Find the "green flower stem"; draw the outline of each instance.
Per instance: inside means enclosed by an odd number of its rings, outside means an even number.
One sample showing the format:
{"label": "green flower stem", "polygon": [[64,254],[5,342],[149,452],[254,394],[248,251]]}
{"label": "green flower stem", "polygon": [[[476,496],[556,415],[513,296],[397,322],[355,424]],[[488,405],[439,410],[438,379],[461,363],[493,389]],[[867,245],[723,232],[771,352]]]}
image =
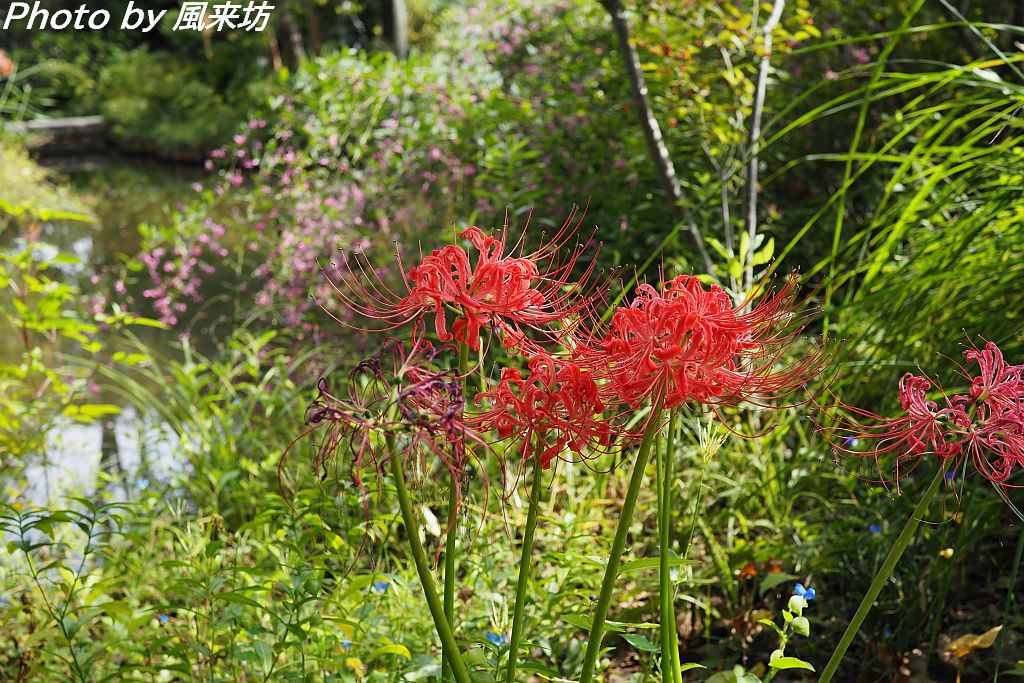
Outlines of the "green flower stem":
{"label": "green flower stem", "polygon": [[445,615],[442,603],[436,591],[425,551],[419,537],[419,528],[414,515],[411,501],[405,482],[402,459],[395,454],[394,447],[390,447],[390,465],[409,542],[417,571],[434,624],[442,644],[442,649],[454,678],[459,683],[471,683],[469,672],[463,660],[451,626]]}
{"label": "green flower stem", "polygon": [[543,470],[540,461],[538,446],[533,468],[533,478],[529,508],[523,540],[513,616],[513,621],[505,679],[506,683],[514,683],[518,652],[523,628],[523,615],[532,563],[533,545],[543,485]]}
{"label": "green flower stem", "polygon": [[659,396],[652,408],[634,464],[626,495],[610,553],[595,610],[579,683],[591,683],[599,654],[603,637],[605,621],[610,604],[635,505],[644,477],[644,473],[655,434],[658,431],[664,398]]}
{"label": "green flower stem", "polygon": [[[449,515],[444,554],[444,564],[443,603],[445,616],[454,634],[455,626],[455,613],[454,606],[457,552],[457,516],[458,510],[457,489],[454,480],[449,492],[448,503]],[[469,347],[466,343],[460,347],[457,370],[460,377],[464,377],[468,371],[469,357]],[[442,680],[449,679],[451,672],[446,656],[442,652]],[[464,395],[466,381],[462,379]]]}
{"label": "green flower stem", "polygon": [[[449,512],[448,527],[444,552],[443,609],[447,622],[452,626],[453,632],[455,627],[454,612],[454,600],[457,552],[457,490],[454,482],[450,489],[448,499]],[[452,673],[446,656],[442,652],[442,680],[446,680]]]}
{"label": "green flower stem", "polygon": [[666,682],[681,683],[681,674],[679,660],[674,603],[674,587],[671,580],[670,531],[672,500],[674,437],[675,420],[673,415],[664,444],[664,449],[659,449],[657,461],[657,474],[659,550],[659,581],[661,654],[662,679]]}
{"label": "green flower stem", "polygon": [[[674,464],[676,440],[678,433],[678,423],[679,413],[677,412],[672,415],[669,425],[669,431],[667,443],[668,451],[666,458],[667,465],[668,479],[666,484],[667,500],[672,501],[671,491],[674,491]],[[682,683],[682,673],[679,650],[678,632],[675,619],[676,613],[674,608],[675,600],[675,586],[670,586],[670,604],[672,608],[672,623],[670,648],[671,648],[673,672],[677,683]],[[666,516],[666,528],[671,517]]]}
{"label": "green flower stem", "polygon": [[951,459],[947,459],[939,469],[928,488],[918,503],[882,564],[838,645],[822,673],[819,683],[828,683],[835,674],[844,656],[885,584],[891,576],[896,565],[909,545],[921,521],[944,478]]}

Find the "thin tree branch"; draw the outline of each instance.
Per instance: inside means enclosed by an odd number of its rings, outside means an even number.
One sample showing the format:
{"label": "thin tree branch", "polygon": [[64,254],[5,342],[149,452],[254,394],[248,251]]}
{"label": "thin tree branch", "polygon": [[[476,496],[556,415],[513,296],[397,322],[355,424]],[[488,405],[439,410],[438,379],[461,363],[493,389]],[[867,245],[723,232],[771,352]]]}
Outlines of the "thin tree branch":
{"label": "thin tree branch", "polygon": [[[630,39],[630,33],[621,0],[601,0],[603,6],[609,12],[619,45],[619,50],[623,59],[633,98],[640,117],[640,122],[649,152],[654,162],[665,192],[672,204],[672,214],[677,224],[686,221],[686,215],[683,209],[683,194],[668,150],[651,106],[637,51]],[[691,224],[687,226],[696,248],[703,262],[706,272],[710,274],[714,272],[713,264],[707,251],[701,234],[696,225]]]}
{"label": "thin tree branch", "polygon": [[762,117],[767,88],[767,80],[772,50],[772,33],[780,21],[785,0],[775,0],[770,14],[762,29],[763,37],[763,54],[760,61],[749,135],[749,157],[746,184],[746,204],[745,227],[749,240],[748,253],[740,255],[746,264],[744,286],[749,290],[753,284],[753,256],[757,225],[758,170]]}

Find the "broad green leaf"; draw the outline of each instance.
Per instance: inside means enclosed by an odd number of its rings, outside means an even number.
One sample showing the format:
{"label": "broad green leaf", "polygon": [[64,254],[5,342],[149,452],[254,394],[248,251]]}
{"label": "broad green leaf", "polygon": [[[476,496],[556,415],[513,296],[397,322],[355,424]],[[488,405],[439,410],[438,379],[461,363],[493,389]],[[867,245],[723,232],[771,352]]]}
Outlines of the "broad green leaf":
{"label": "broad green leaf", "polygon": [[395,643],[390,643],[374,649],[367,659],[371,661],[382,655],[397,655],[407,660],[411,658],[411,654],[407,647],[401,644]]}
{"label": "broad green leaf", "polygon": [[764,579],[760,582],[759,591],[762,596],[771,590],[782,584],[792,581],[798,578],[797,576],[782,572],[773,572],[767,574]]}
{"label": "broad green leaf", "polygon": [[635,650],[642,652],[655,652],[659,650],[652,642],[645,637],[637,634],[627,633],[622,633],[621,637],[629,643]]}
{"label": "broad green leaf", "polygon": [[776,669],[802,669],[814,672],[814,669],[812,665],[795,657],[783,656],[770,661],[769,666]]}
{"label": "broad green leaf", "polygon": [[778,635],[783,636],[783,630],[776,624],[772,620],[768,619],[762,619],[757,622],[775,631]]}

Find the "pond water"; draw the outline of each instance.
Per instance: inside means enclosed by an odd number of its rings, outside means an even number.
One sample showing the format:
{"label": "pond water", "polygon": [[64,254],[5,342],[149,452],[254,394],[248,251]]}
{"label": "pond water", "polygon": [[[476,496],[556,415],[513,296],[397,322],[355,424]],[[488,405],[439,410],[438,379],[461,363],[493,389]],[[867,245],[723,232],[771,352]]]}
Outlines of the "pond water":
{"label": "pond water", "polygon": [[[119,157],[77,157],[66,159],[43,159],[42,164],[56,170],[57,180],[70,186],[97,219],[96,224],[56,221],[41,225],[40,241],[54,246],[55,250],[75,255],[82,263],[62,267],[62,278],[77,285],[87,295],[92,287],[91,275],[118,264],[122,256],[137,254],[140,244],[138,224],[167,222],[175,209],[193,193],[192,184],[203,177],[202,168]],[[45,458],[25,470],[27,485],[23,494],[29,504],[50,504],[72,493],[91,493],[97,489],[96,475],[101,466],[119,473],[122,483],[107,488],[117,498],[131,499],[136,491],[159,481],[170,481],[181,469],[181,463],[176,461],[173,435],[165,428],[128,408],[115,418],[99,424],[62,424],[49,435]],[[178,354],[174,333],[143,328],[137,333],[154,351],[163,356]],[[0,361],[17,360],[20,350],[10,338],[0,342]],[[100,390],[97,400],[117,403],[117,399]],[[105,450],[109,461],[101,463]],[[116,454],[116,462],[110,462],[111,454]]]}
{"label": "pond water", "polygon": [[[83,157],[57,159],[43,158],[39,163],[54,170],[56,183],[68,186],[96,220],[95,224],[73,221],[54,221],[43,223],[38,241],[52,246],[54,251],[75,255],[82,263],[60,266],[64,280],[75,284],[84,295],[92,290],[91,275],[118,264],[122,256],[138,254],[140,243],[138,226],[143,223],[160,224],[169,221],[175,209],[193,194],[192,184],[204,177],[202,169],[195,166],[157,162],[127,157]],[[174,335],[143,332],[146,342],[154,344],[159,350],[169,350]],[[19,356],[21,349],[9,338],[0,340],[0,360],[8,361]],[[0,248],[8,248],[19,236],[6,236]],[[138,287],[132,294],[136,300],[142,300],[141,291],[145,287]]]}

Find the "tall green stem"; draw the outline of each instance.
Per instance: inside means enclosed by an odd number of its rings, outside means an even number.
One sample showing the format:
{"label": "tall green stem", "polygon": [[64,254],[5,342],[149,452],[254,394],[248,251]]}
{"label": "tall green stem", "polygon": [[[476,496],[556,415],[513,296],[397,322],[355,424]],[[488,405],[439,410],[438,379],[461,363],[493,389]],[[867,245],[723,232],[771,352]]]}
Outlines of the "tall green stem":
{"label": "tall green stem", "polygon": [[[456,482],[453,480],[449,493],[448,501],[449,515],[444,555],[443,607],[446,618],[454,631],[456,626],[454,605],[457,550],[457,527],[458,499]],[[469,345],[463,344],[460,349],[457,370],[462,381],[463,394],[465,394],[466,383],[464,377],[468,371]],[[442,681],[450,677],[451,672],[446,656],[442,652]]]}
{"label": "tall green stem", "polygon": [[413,512],[411,500],[406,486],[403,469],[403,460],[396,455],[392,446],[390,456],[390,465],[409,542],[415,565],[434,624],[442,644],[442,649],[455,680],[459,683],[471,683],[469,672],[463,660],[450,623],[445,615],[442,603],[436,591],[425,551],[419,537],[419,528]]}
{"label": "tall green stem", "polygon": [[610,604],[635,505],[644,476],[645,469],[654,437],[659,428],[661,414],[663,406],[663,397],[659,397],[651,411],[634,464],[626,495],[610,553],[596,606],[579,683],[591,683],[600,651],[606,617]]}
{"label": "tall green stem", "polygon": [[522,547],[513,617],[513,621],[505,679],[506,683],[514,683],[518,652],[523,628],[523,615],[532,563],[532,553],[543,484],[543,469],[540,462],[538,446],[538,456],[534,458],[533,478],[530,501]]}
{"label": "tall green stem", "polygon": [[670,422],[668,436],[665,440],[665,447],[657,451],[657,528],[658,562],[658,595],[660,599],[660,614],[658,624],[662,638],[662,679],[667,682],[672,681],[680,683],[682,679],[678,664],[679,656],[679,648],[676,631],[676,613],[674,589],[672,582],[672,566],[670,530],[672,505],[672,485],[673,429],[674,425]]}
{"label": "tall green stem", "polygon": [[660,609],[661,664],[663,681],[681,683],[675,616],[674,599],[674,587],[671,580],[670,529],[673,474],[674,416],[669,426],[663,449],[659,449],[657,461],[657,494],[659,545],[659,583]]}
{"label": "tall green stem", "polygon": [[944,478],[951,458],[941,466],[904,526],[872,582],[857,611],[848,626],[839,644],[833,653],[822,674],[819,683],[828,683],[835,674],[844,656],[885,584],[891,576],[896,565],[906,550],[931,502],[938,490]]}
{"label": "tall green stem", "polygon": [[[456,568],[457,520],[457,489],[453,481],[448,498],[449,513],[448,528],[446,539],[445,548],[443,592],[443,608],[446,619],[454,631],[455,626],[454,613],[454,593]],[[442,680],[447,679],[451,672],[447,657],[442,653]]]}

